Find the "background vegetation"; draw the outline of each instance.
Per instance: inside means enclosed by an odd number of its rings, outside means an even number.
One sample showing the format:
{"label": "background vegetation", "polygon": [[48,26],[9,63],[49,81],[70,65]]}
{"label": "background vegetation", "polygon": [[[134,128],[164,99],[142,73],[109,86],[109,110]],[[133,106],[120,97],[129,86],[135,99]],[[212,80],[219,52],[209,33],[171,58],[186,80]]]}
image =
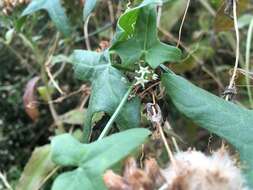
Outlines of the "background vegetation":
{"label": "background vegetation", "polygon": [[[33,11],[37,8],[29,10],[28,1],[2,1],[0,5],[2,10],[0,14],[0,136],[0,171],[4,173],[9,183],[14,187],[18,187],[28,183],[26,178],[20,179],[28,160],[34,164],[27,167],[25,171],[31,171],[38,166],[42,168],[48,167],[49,172],[33,174],[38,177],[32,184],[42,189],[50,189],[51,185],[57,174],[66,171],[51,162],[48,145],[53,136],[66,132],[72,132],[77,139],[82,139],[82,127],[87,116],[87,110],[91,89],[92,79],[88,82],[76,79],[68,57],[75,49],[90,50],[101,52],[111,46],[119,17],[126,9],[135,7],[142,1],[136,0],[131,1],[117,0],[100,0],[90,15],[88,8],[83,12],[84,1],[56,0],[39,0],[46,3],[42,7],[43,11]],[[158,27],[158,34],[160,41],[174,46],[178,43],[183,55],[181,60],[176,64],[166,64],[172,71],[186,78],[198,86],[223,98],[230,80],[234,65],[236,53],[236,41],[233,20],[228,7],[227,1],[217,0],[191,0],[185,19],[180,42],[178,38],[183,16],[187,7],[187,0],[172,0],[163,4]],[[144,86],[147,88],[134,88],[136,95],[141,98],[142,110],[147,102],[152,102],[152,94],[156,97],[164,118],[169,121],[173,128],[166,134],[175,136],[182,150],[193,147],[206,153],[219,147],[222,140],[217,136],[200,127],[178,112],[171,100],[164,101],[165,92],[159,81],[154,81]],[[239,0],[238,5],[238,26],[240,33],[239,69],[237,69],[235,87],[229,93],[232,101],[249,109],[253,107],[251,80],[253,76],[251,64],[253,60],[249,52],[251,42],[246,40],[252,32],[247,32],[253,18],[253,3],[245,0]],[[90,141],[96,140],[110,118],[110,114],[98,113],[92,119],[93,128]],[[150,144],[148,152],[151,156],[156,157],[161,166],[165,165],[168,160],[162,144],[158,139]],[[144,113],[142,113],[140,126],[152,129],[152,128]],[[109,132],[112,133],[122,129],[115,128]],[[63,12],[63,14],[60,21],[56,18]],[[115,56],[114,61],[119,62],[119,57]],[[198,102],[197,98],[188,100]],[[136,135],[138,140],[138,133],[133,133],[132,136]],[[35,149],[43,146],[43,150]],[[51,171],[55,171],[47,178]],[[156,73],[162,73],[159,69]],[[103,145],[95,145],[101,148]],[[140,142],[144,140],[140,137]],[[4,188],[4,183],[0,188]]]}

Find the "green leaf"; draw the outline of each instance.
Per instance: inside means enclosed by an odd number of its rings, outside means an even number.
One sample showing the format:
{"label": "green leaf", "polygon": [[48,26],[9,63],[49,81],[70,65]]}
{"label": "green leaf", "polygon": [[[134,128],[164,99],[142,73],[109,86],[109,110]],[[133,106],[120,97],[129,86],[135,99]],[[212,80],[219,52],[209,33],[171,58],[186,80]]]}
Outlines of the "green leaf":
{"label": "green leaf", "polygon": [[46,10],[48,13],[50,17],[56,26],[62,33],[66,35],[66,36],[70,34],[71,30],[71,28],[69,24],[69,21],[65,13],[65,11],[61,4],[61,0],[32,0],[31,2],[26,8],[23,12],[22,15],[23,16],[29,15],[37,11],[42,10]]}
{"label": "green leaf", "polygon": [[26,165],[21,177],[17,185],[17,190],[38,190],[42,182],[45,178],[56,166],[51,160],[51,149],[50,145],[45,145],[45,146],[37,148],[34,150],[30,159]]}
{"label": "green leaf", "polygon": [[95,8],[97,3],[97,0],[86,0],[85,3],[83,11],[83,20],[85,21],[91,13]]}
{"label": "green leaf", "polygon": [[201,127],[205,128],[211,132],[216,134],[225,139],[236,147],[240,153],[241,159],[245,161],[248,168],[250,181],[253,182],[253,137],[252,139],[253,129],[252,125],[253,121],[253,112],[244,108],[222,99],[206,91],[195,86],[186,80],[174,74],[164,74],[162,78],[162,82],[166,89],[167,94],[168,94],[180,112],[181,112],[191,119],[197,124]]}
{"label": "green leaf", "polygon": [[52,159],[58,164],[64,166],[77,166],[78,168],[72,171],[61,174],[54,182],[52,190],[60,190],[64,189],[73,190],[84,190],[84,186],[86,190],[92,190],[96,189],[101,190],[106,189],[103,182],[102,177],[105,170],[117,163],[133,151],[141,144],[142,144],[150,133],[147,129],[136,128],[138,129],[132,129],[106,137],[102,140],[96,141],[90,144],[82,144],[79,142],[69,134],[65,134],[55,137],[52,141],[52,150],[53,148]]}
{"label": "green leaf", "polygon": [[178,61],[181,57],[181,52],[179,49],[161,42],[159,40],[157,36],[156,21],[156,6],[152,5],[145,4],[140,7],[128,11],[124,14],[120,18],[118,22],[118,31],[114,40],[114,42],[110,50],[115,52],[121,57],[123,64],[133,64],[137,61],[142,58],[153,68],[155,68],[164,62],[169,61]]}
{"label": "green leaf", "polygon": [[58,118],[62,121],[61,122],[69,124],[78,125],[83,125],[84,121],[84,117],[86,110],[82,109],[81,110],[79,109],[75,109],[71,110],[65,113]]}
{"label": "green leaf", "polygon": [[[92,84],[92,93],[90,99],[85,121],[84,130],[85,140],[87,141],[90,134],[91,129],[92,125],[92,119],[95,113],[102,112],[112,115],[129,87],[129,83],[123,74],[111,65],[109,57],[108,52],[101,53],[79,50],[75,50],[71,56],[70,55],[74,68],[75,76],[80,79],[86,81],[90,81]],[[127,102],[122,111],[117,118],[116,121],[117,124],[121,130],[139,127],[140,119],[140,101],[137,97]]]}

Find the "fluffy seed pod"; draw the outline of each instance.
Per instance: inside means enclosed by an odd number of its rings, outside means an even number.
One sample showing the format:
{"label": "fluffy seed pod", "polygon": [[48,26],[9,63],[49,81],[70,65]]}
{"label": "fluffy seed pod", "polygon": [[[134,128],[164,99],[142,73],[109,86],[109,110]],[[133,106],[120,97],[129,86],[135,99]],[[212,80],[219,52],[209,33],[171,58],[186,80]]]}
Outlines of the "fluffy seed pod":
{"label": "fluffy seed pod", "polygon": [[232,159],[229,155],[226,150],[221,149],[215,152],[210,156],[205,156],[202,152],[196,151],[189,151],[177,153],[175,156],[175,164],[171,164],[169,167],[162,171],[167,181],[165,186],[167,190],[178,190],[176,189],[185,190],[248,190],[245,186],[245,182],[243,178],[240,170]]}
{"label": "fluffy seed pod", "polygon": [[117,175],[111,171],[107,171],[104,176],[105,183],[109,190],[153,190],[157,189],[162,190],[247,190],[245,183],[240,170],[236,165],[234,161],[224,149],[221,149],[211,155],[212,156],[206,156],[201,152],[193,150],[184,152],[181,152],[174,155],[174,162],[170,164],[168,168],[164,169],[159,168],[159,167],[154,159],[145,160],[145,166],[143,170],[137,168],[136,161],[132,158],[128,159],[125,165],[123,176]]}

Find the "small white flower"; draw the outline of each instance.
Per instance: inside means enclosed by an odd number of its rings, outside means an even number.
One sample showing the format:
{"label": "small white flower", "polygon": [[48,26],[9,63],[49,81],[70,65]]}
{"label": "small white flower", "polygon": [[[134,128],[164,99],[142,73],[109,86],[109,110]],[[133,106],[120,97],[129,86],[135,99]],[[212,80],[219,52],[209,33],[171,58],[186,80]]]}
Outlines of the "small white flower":
{"label": "small white flower", "polygon": [[142,77],[135,77],[136,81],[135,85],[139,85],[139,84],[144,88],[145,87],[145,83],[149,82],[149,80],[148,80],[141,76]]}
{"label": "small white flower", "polygon": [[157,80],[158,79],[158,75],[154,73],[152,76],[152,80]]}
{"label": "small white flower", "polygon": [[140,66],[140,69],[136,72],[142,75],[140,76],[145,76],[143,75],[148,74],[152,72],[147,68],[149,67],[144,67]]}

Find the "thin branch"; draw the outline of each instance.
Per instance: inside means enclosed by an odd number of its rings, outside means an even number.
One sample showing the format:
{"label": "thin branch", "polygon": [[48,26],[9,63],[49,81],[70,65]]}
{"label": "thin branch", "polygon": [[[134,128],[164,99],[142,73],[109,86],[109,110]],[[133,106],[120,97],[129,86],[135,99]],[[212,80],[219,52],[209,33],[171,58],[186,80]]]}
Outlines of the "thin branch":
{"label": "thin branch", "polygon": [[[193,54],[191,55],[196,62],[206,74],[210,76],[217,84],[219,87],[223,89],[223,85],[219,79],[210,71],[207,69],[203,63],[203,61],[198,58],[198,57]],[[161,27],[159,27],[159,31],[160,31],[167,37],[175,42],[179,42],[180,46],[188,53],[192,52],[191,51],[183,42],[177,41],[179,40],[170,33]],[[170,72],[168,69],[169,68],[165,68],[165,66],[163,66],[163,69],[166,69],[165,71]]]}
{"label": "thin branch", "polygon": [[[233,0],[233,9],[234,23],[234,27],[236,35],[236,58],[234,67],[232,76],[229,83],[228,89],[233,89],[235,82],[235,81],[237,70],[239,63],[240,46],[240,39],[238,26],[237,15],[237,4],[236,0]],[[228,101],[230,97],[230,94],[227,94],[224,99]]]}
{"label": "thin branch", "polygon": [[245,80],[246,78],[247,91],[248,95],[251,108],[253,108],[253,100],[252,93],[250,87],[249,73],[250,67],[250,53],[252,37],[253,29],[253,19],[251,19],[250,25],[248,30],[247,37],[246,47],[245,64],[246,75]]}
{"label": "thin branch", "polygon": [[147,112],[147,116],[148,118],[152,123],[155,128],[158,129],[159,133],[161,137],[165,147],[168,154],[168,156],[173,165],[177,164],[176,163],[172,152],[170,148],[166,138],[163,131],[161,124],[162,120],[162,115],[161,110],[158,104],[156,104],[155,96],[153,92],[152,95],[152,97],[153,103],[148,103],[146,106]]}
{"label": "thin branch", "polygon": [[51,55],[48,59],[48,60],[45,65],[45,69],[50,80],[49,82],[53,82],[52,83],[54,86],[62,96],[63,95],[66,93],[62,91],[62,90],[57,83],[54,78],[50,70],[50,67],[49,66],[52,59],[52,57]]}
{"label": "thin branch", "polygon": [[[46,70],[47,65],[50,63],[52,55],[53,55],[57,47],[58,42],[60,35],[59,31],[56,35],[56,37],[52,46],[49,50],[47,55],[47,59],[43,65],[42,63],[42,70],[43,76],[42,78],[44,82],[45,83],[47,88],[49,87],[48,85],[47,74],[48,74]],[[50,92],[47,91],[48,102],[50,111],[56,125],[59,130],[59,132],[64,133],[65,131],[65,130],[56,110],[52,101],[52,98]],[[50,76],[49,77],[50,79]]]}
{"label": "thin branch", "polygon": [[162,128],[160,124],[157,124],[158,129],[164,143],[164,145],[168,154],[169,157],[173,165],[176,165],[176,161],[175,160],[172,152],[168,144],[167,140],[165,136]]}
{"label": "thin branch", "polygon": [[[174,136],[171,136],[172,142],[176,151],[179,152],[180,152],[180,150],[177,142]],[[167,129],[172,130],[172,128],[168,120],[166,120],[164,126],[165,127],[167,127]]]}
{"label": "thin branch", "polygon": [[183,17],[180,27],[178,37],[177,47],[179,47],[181,39],[182,30],[184,23],[188,10],[190,4],[190,0],[187,0],[187,4]]}
{"label": "thin branch", "polygon": [[58,166],[54,168],[43,180],[39,185],[38,190],[41,189],[46,182],[60,169],[60,166]]}
{"label": "thin branch", "polygon": [[89,39],[88,29],[88,25],[90,18],[91,15],[89,15],[84,24],[84,35],[86,47],[88,50],[91,50],[91,47]]}

